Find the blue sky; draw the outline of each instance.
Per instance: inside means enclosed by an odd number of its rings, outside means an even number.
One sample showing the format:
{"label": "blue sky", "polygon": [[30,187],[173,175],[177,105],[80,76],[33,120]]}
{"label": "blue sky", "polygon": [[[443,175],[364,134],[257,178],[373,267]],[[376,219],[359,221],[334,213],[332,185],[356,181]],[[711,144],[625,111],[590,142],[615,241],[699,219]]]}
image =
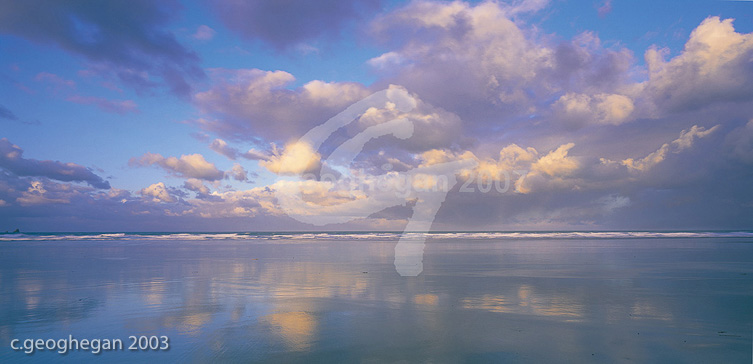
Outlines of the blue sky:
{"label": "blue sky", "polygon": [[[319,168],[331,145],[306,153],[295,142],[307,131],[370,94],[395,85],[418,100],[416,135],[403,143],[382,137],[365,148],[357,167],[378,174],[385,162],[405,170],[460,158],[473,158],[480,167],[460,174],[461,182],[485,172],[495,181],[516,168],[527,172],[513,178],[509,192],[486,194],[449,192],[433,228],[470,230],[717,229],[753,228],[753,195],[749,186],[753,164],[753,2],[739,1],[621,1],[562,1],[468,2],[367,0],[358,2],[252,1],[242,4],[223,0],[202,2],[6,2],[0,6],[0,151],[0,221],[0,230],[20,228],[27,231],[175,230],[402,230],[411,211],[394,207],[344,224],[316,227],[289,218],[274,199],[281,178]],[[392,114],[385,110],[376,118],[361,117],[343,138]],[[316,198],[328,200],[342,191],[329,190]]]}

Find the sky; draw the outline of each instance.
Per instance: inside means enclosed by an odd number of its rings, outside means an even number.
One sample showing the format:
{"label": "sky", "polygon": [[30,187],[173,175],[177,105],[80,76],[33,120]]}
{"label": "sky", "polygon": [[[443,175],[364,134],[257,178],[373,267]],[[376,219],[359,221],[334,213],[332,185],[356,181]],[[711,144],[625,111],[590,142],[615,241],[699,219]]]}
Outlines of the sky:
{"label": "sky", "polygon": [[[373,182],[456,163],[455,184],[441,195],[430,227],[434,230],[753,230],[753,1],[633,1],[619,0],[573,1],[543,0],[507,1],[231,1],[4,1],[0,2],[0,231],[274,231],[353,230],[402,231],[427,195],[415,194],[395,203],[371,192],[342,186],[323,177],[327,170]],[[411,101],[408,110],[391,101],[373,103],[314,146],[303,136],[348,108],[387,92]],[[384,123],[386,132],[364,142],[354,160],[336,168],[332,157],[339,147]],[[302,192],[305,203],[291,210],[280,195],[292,188]],[[405,136],[387,127],[396,120],[409,120],[410,129]],[[324,225],[329,215],[348,216]],[[315,179],[295,178],[307,173]]]}

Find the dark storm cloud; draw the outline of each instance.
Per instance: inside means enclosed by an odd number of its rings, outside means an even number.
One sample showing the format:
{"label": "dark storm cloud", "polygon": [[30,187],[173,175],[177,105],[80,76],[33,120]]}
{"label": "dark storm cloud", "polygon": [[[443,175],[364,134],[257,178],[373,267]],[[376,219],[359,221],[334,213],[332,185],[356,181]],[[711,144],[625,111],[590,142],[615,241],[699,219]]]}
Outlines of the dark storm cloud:
{"label": "dark storm cloud", "polygon": [[8,1],[0,1],[0,33],[13,34],[40,43],[54,44],[69,52],[83,56],[106,74],[114,74],[123,82],[140,90],[154,86],[156,77],[160,79],[176,94],[189,95],[191,88],[189,80],[203,77],[203,73],[198,64],[198,56],[180,45],[171,33],[163,28],[169,20],[181,7],[176,1],[123,0],[109,1]]}
{"label": "dark storm cloud", "polygon": [[304,0],[290,0],[286,1],[272,0],[254,0],[246,1],[224,0],[214,0],[211,5],[227,27],[249,40],[261,40],[278,49],[284,49],[308,41],[314,40],[322,36],[336,36],[346,22],[353,21],[360,18],[364,13],[378,11],[383,0],[361,0],[357,1],[325,0],[314,1]]}
{"label": "dark storm cloud", "polygon": [[13,144],[4,137],[0,141],[0,167],[18,176],[34,176],[45,177],[60,181],[72,181],[85,182],[93,187],[103,189],[110,189],[110,184],[85,167],[72,163],[65,163],[57,161],[29,159],[23,158],[23,150],[18,146]]}

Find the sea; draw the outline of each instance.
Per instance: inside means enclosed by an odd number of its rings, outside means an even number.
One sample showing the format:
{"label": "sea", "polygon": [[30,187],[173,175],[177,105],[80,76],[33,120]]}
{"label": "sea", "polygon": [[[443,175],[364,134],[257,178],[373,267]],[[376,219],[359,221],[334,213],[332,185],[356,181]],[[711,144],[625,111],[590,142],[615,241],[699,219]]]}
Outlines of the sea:
{"label": "sea", "polygon": [[144,362],[189,363],[224,362],[269,363],[753,363],[753,231],[634,231],[456,232],[426,233],[421,272],[416,276],[402,276],[395,266],[395,250],[402,232],[128,233],[36,233],[0,234],[0,363],[121,363]]}

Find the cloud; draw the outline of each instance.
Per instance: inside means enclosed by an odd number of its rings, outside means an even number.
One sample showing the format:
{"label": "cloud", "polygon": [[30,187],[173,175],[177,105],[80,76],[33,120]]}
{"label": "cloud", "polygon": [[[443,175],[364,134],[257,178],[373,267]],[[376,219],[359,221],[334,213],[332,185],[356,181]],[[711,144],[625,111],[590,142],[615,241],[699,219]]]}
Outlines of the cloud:
{"label": "cloud", "polygon": [[188,201],[190,208],[181,212],[185,215],[192,216],[198,216],[204,219],[210,219],[240,217],[244,218],[247,224],[249,218],[262,215],[273,216],[282,216],[279,207],[275,206],[273,191],[268,187],[264,187],[240,191],[229,191],[213,193],[208,196],[212,198],[197,199]]}
{"label": "cloud", "polygon": [[[378,17],[372,24],[372,34],[386,46],[387,52],[366,62],[382,77],[375,85],[401,84],[415,96],[419,105],[413,114],[402,114],[387,107],[372,109],[359,116],[355,123],[333,135],[328,142],[340,143],[364,129],[405,115],[416,123],[415,139],[398,140],[388,137],[372,141],[352,168],[365,166],[368,173],[387,175],[395,172],[385,165],[402,170],[468,158],[478,161],[476,169],[461,171],[458,178],[476,191],[472,193],[451,192],[437,217],[435,227],[524,228],[532,229],[577,227],[585,229],[608,226],[691,226],[716,221],[723,226],[744,226],[745,204],[753,202],[751,194],[737,182],[749,179],[750,134],[744,120],[749,120],[751,105],[749,99],[719,96],[720,102],[705,100],[698,107],[656,98],[663,82],[674,87],[700,76],[678,59],[699,57],[700,51],[690,47],[658,68],[645,68],[634,61],[632,53],[618,45],[605,48],[594,32],[584,32],[569,40],[557,41],[510,19],[525,12],[501,3],[415,2]],[[252,82],[240,82],[227,73],[223,80],[237,84],[244,94],[258,97],[237,98],[231,103],[244,106],[273,95],[303,94],[302,89],[288,90],[292,75],[257,70]],[[366,195],[353,194],[321,181],[307,181],[303,191],[317,204],[324,206],[301,214],[344,212],[339,204],[368,200]],[[296,136],[328,118],[309,124],[305,117],[299,119],[300,129],[288,128],[286,124],[262,125],[259,134],[248,129],[238,134],[279,140],[291,130],[300,130]],[[295,166],[285,174],[318,169],[306,161],[326,163],[327,143],[321,151],[286,152]],[[721,69],[707,68],[717,75],[747,59],[731,49],[710,55],[707,64],[721,64]],[[255,151],[254,159],[280,173],[287,148],[280,151]],[[216,133],[238,130],[225,114],[207,112]],[[476,182],[511,186],[504,192],[479,193]],[[243,153],[227,145],[216,145],[212,148],[237,159]],[[274,201],[255,212],[276,215]],[[701,85],[692,85],[686,95],[707,93]],[[301,187],[276,183],[264,187],[273,190]],[[669,99],[682,96],[685,91],[666,88]],[[683,214],[684,221],[661,220],[673,214]],[[720,33],[723,39],[737,37],[729,29]],[[290,105],[302,105],[301,98],[283,100]],[[738,77],[749,79],[748,70],[740,70]],[[283,128],[276,136],[266,128]],[[706,205],[714,207],[714,213],[703,212]],[[348,105],[329,111],[332,116]],[[724,61],[727,53],[736,61]]]}
{"label": "cloud", "polygon": [[46,177],[60,181],[70,181],[85,182],[91,186],[97,188],[106,189],[110,189],[110,184],[95,174],[88,168],[72,163],[65,163],[57,161],[30,159],[23,158],[23,149],[12,143],[7,139],[3,137],[0,141],[0,167],[18,176]]}
{"label": "cloud", "polygon": [[458,152],[436,149],[434,149],[421,153],[420,158],[421,162],[420,167],[426,167],[458,160],[467,159],[478,159],[471,151]]}
{"label": "cloud", "polygon": [[627,96],[615,94],[601,94],[591,95],[572,93],[567,93],[561,97],[554,103],[553,107],[555,111],[561,119],[571,124],[577,125],[590,124],[606,124],[617,125],[627,121],[634,109],[633,101]]}
{"label": "cloud", "polygon": [[[649,49],[645,66],[617,42],[602,42],[595,32],[585,31],[567,40],[526,24],[525,17],[544,8],[546,2],[450,2],[414,1],[377,15],[368,30],[383,52],[365,63],[378,75],[372,87],[357,83],[312,81],[299,86],[292,74],[282,71],[213,69],[210,82],[191,100],[201,112],[193,123],[202,129],[201,142],[231,160],[256,160],[262,168],[282,176],[319,171],[335,148],[366,129],[403,117],[413,121],[414,136],[403,141],[388,135],[369,141],[346,173],[361,173],[366,183],[395,182],[398,173],[451,161],[473,159],[479,166],[458,172],[459,184],[447,196],[434,224],[435,228],[492,230],[749,228],[753,194],[748,186],[753,177],[753,102],[750,35],[735,32],[731,20],[708,18],[695,29],[683,50]],[[149,153],[131,160],[131,165],[157,166],[182,179],[173,186],[152,180],[133,192],[95,189],[71,183],[59,183],[43,175],[23,177],[4,167],[0,174],[0,219],[11,221],[71,221],[71,215],[94,226],[137,226],[164,230],[166,226],[196,229],[312,229],[287,217],[275,196],[278,191],[302,189],[306,203],[293,213],[309,216],[320,214],[356,215],[374,208],[386,194],[350,190],[341,184],[318,180],[292,181],[287,177],[246,190],[235,190],[240,184],[224,179],[247,180],[249,172],[238,163],[223,171],[197,154],[169,157]],[[295,139],[368,95],[391,85],[402,85],[415,99],[415,109],[404,113],[389,104],[374,106],[331,135],[317,151]],[[303,50],[332,33],[323,29],[299,36],[294,29],[267,37],[264,32],[287,24],[257,24],[238,24],[234,30],[282,49]],[[372,228],[378,226],[402,229],[415,202],[407,201],[405,206],[379,211],[369,218],[326,229]],[[153,87],[160,77],[150,70],[93,62],[89,69],[101,74],[117,68],[120,76]],[[256,11],[272,4],[224,5],[228,9]],[[49,75],[39,76],[45,85],[75,88]],[[343,29],[346,21],[323,28]],[[480,192],[483,186],[493,186],[489,192]]]}
{"label": "cloud", "polygon": [[599,199],[598,202],[603,203],[605,212],[613,212],[614,210],[630,206],[631,202],[630,198],[626,196],[622,196],[615,194],[605,196]]}
{"label": "cloud", "polygon": [[405,62],[405,59],[398,53],[391,51],[370,59],[366,62],[371,66],[381,70],[387,69],[390,67],[399,66]]}
{"label": "cloud", "polygon": [[59,92],[68,89],[75,89],[76,85],[75,81],[65,79],[58,75],[46,72],[40,72],[34,77],[35,81],[39,82],[43,82],[48,84],[53,92]]}
{"label": "cloud", "polygon": [[396,82],[423,96],[429,95],[432,103],[445,106],[455,104],[449,94],[468,94],[472,98],[490,101],[496,99],[503,102],[525,102],[527,97],[522,93],[527,83],[536,75],[537,71],[551,56],[551,51],[530,42],[519,28],[508,18],[509,14],[502,5],[488,2],[474,6],[460,2],[443,3],[424,1],[417,1],[379,18],[372,25],[374,34],[379,38],[384,38],[396,43],[399,49],[390,52],[389,59],[400,59],[405,68],[399,75],[401,82]]}
{"label": "cloud", "polygon": [[574,147],[575,143],[567,143],[541,157],[530,165],[530,171],[515,181],[514,180],[515,192],[526,194],[543,189],[573,187],[573,180],[569,179],[581,166],[576,159],[568,155],[570,149]]}
{"label": "cloud", "polygon": [[[664,60],[665,52],[652,47],[646,54],[647,69],[635,62],[630,51],[618,45],[606,48],[594,32],[586,31],[568,40],[556,42],[512,20],[508,5],[490,2],[478,4],[417,1],[376,18],[371,27],[372,35],[392,49],[369,61],[388,82],[402,85],[427,101],[459,116],[465,133],[481,139],[497,135],[504,129],[529,129],[528,121],[558,129],[576,130],[588,126],[615,126],[647,118],[655,119],[713,104],[718,100],[742,102],[753,99],[750,34],[735,33],[731,19],[708,18],[695,29],[681,54],[669,60]],[[536,138],[535,134],[528,133],[527,138]]]}
{"label": "cloud", "polygon": [[734,158],[748,164],[753,163],[753,118],[744,125],[730,132],[725,141],[725,147],[729,150],[729,154]]}
{"label": "cloud", "polygon": [[649,79],[645,84],[647,96],[656,103],[660,110],[673,111],[685,109],[693,110],[718,102],[741,102],[753,99],[753,33],[743,34],[735,32],[732,19],[722,20],[718,17],[709,17],[702,22],[691,34],[682,53],[668,61],[663,59],[668,51],[656,48],[649,49],[645,55],[649,73]]}
{"label": "cloud", "polygon": [[599,17],[603,18],[607,16],[612,10],[612,0],[605,0],[602,5],[597,8],[597,12]]}
{"label": "cloud", "polygon": [[0,118],[4,119],[13,120],[18,120],[17,116],[10,110],[2,105],[0,105]]}
{"label": "cloud", "polygon": [[74,103],[87,105],[92,104],[97,106],[104,111],[117,114],[137,113],[139,112],[137,104],[131,100],[110,100],[105,98],[89,96],[74,95],[67,98],[66,100]]}
{"label": "cloud", "polygon": [[[288,155],[284,157],[284,152],[278,151],[276,145],[272,144],[272,149],[268,152],[258,151],[252,148],[245,152],[240,152],[237,148],[231,147],[228,143],[221,139],[215,139],[210,145],[210,149],[234,161],[239,157],[251,160],[259,161],[261,165],[274,173],[291,174],[290,170],[295,170],[308,171],[319,165],[318,163],[300,170],[296,158],[297,157],[290,154],[299,154],[301,150],[292,150],[296,147],[287,151]],[[236,163],[231,170],[225,172],[225,177],[234,179],[240,181],[248,181],[248,172],[244,170],[242,166]],[[292,161],[292,166],[282,167],[280,163],[290,163]],[[292,172],[294,174],[299,172]]]}
{"label": "cloud", "polygon": [[193,178],[188,178],[184,183],[183,187],[191,191],[193,191],[200,194],[207,194],[209,193],[209,189],[204,185],[203,181]]}
{"label": "cloud", "polygon": [[[402,112],[392,104],[388,104],[383,107],[371,107],[361,114],[351,130],[352,135],[367,128],[371,127],[398,119],[406,119],[411,122],[413,130],[412,136],[405,139],[392,138],[382,140],[379,146],[385,149],[391,149],[395,146],[407,151],[420,152],[437,148],[445,148],[451,146],[453,142],[457,142],[462,135],[461,120],[457,115],[423,101],[419,97],[413,97],[415,105],[409,112]],[[390,85],[394,89],[405,90],[399,86]]]}
{"label": "cloud", "polygon": [[248,177],[247,173],[243,167],[239,164],[235,163],[232,168],[232,169],[225,172],[225,177],[227,178],[231,178],[238,181],[247,181]]}
{"label": "cloud", "polygon": [[[133,100],[112,100],[101,97],[88,96],[84,96],[76,94],[71,94],[76,88],[76,83],[72,80],[68,80],[58,75],[46,72],[42,72],[35,75],[35,80],[39,82],[43,82],[49,85],[48,90],[56,95],[67,94],[66,101],[84,105],[96,105],[102,110],[107,112],[119,114],[126,114],[130,112],[139,113],[138,107]],[[79,74],[83,73],[88,75],[90,71],[80,71]]]}
{"label": "cloud", "polygon": [[206,25],[200,25],[192,36],[195,39],[203,41],[207,41],[212,39],[215,36],[216,32],[215,30]]}
{"label": "cloud", "polygon": [[145,0],[130,1],[109,1],[105,4],[97,2],[42,2],[38,1],[4,2],[0,6],[0,32],[19,36],[38,43],[56,45],[108,70],[123,82],[138,89],[150,88],[155,85],[155,77],[167,85],[172,92],[182,95],[189,95],[191,87],[189,81],[203,77],[198,57],[178,43],[170,32],[164,29],[171,17],[181,9],[177,1],[156,2]]}
{"label": "cloud", "polygon": [[303,142],[294,142],[285,146],[282,151],[275,150],[273,155],[264,160],[260,160],[259,165],[276,174],[285,175],[292,175],[301,174],[309,172],[313,172],[320,167],[321,156],[317,152],[313,150],[311,146]]}
{"label": "cloud", "polygon": [[[344,100],[360,101],[371,93],[359,85],[347,85],[329,84],[319,81],[312,81],[292,93],[288,90],[279,93],[267,86],[255,91],[255,86],[238,88],[242,99],[233,103],[234,96],[224,97],[218,94],[211,97],[223,103],[246,109],[241,112],[249,112],[249,106],[253,104],[254,113],[273,115],[265,122],[252,114],[247,118],[233,118],[221,117],[212,122],[201,120],[196,122],[206,130],[235,139],[253,140],[257,144],[265,138],[273,141],[281,139],[287,145],[295,145],[295,137],[300,136],[337,114],[350,105],[337,106]],[[432,149],[449,147],[462,137],[461,119],[454,114],[411,96],[413,104],[410,110],[402,111],[392,103],[376,104],[358,113],[348,125],[334,132],[333,137],[322,147],[324,152],[331,152],[337,144],[384,123],[405,119],[411,124],[411,134],[408,139],[376,136],[374,140],[367,140],[362,153],[356,161],[368,169],[375,166],[366,162],[385,159],[380,165],[392,160],[394,165],[405,164],[394,157],[409,152],[421,152]],[[240,157],[252,160],[259,160],[261,165],[276,173],[293,174],[300,166],[289,169],[279,167],[281,159],[287,158],[282,151],[276,151],[275,147],[259,150],[253,148],[244,153],[218,137],[210,144],[210,148],[232,160]],[[264,72],[256,70],[255,74],[268,80],[255,80],[252,84],[265,83],[271,78],[275,80],[279,78],[287,79],[288,73]],[[388,89],[408,92],[398,86],[390,85]],[[250,126],[259,126],[251,131]],[[384,158],[376,157],[381,152]],[[294,148],[297,154],[302,150]],[[256,119],[260,122],[248,123]],[[332,110],[325,113],[321,110]],[[234,122],[241,121],[246,125]]]}
{"label": "cloud", "polygon": [[460,178],[469,184],[482,183],[488,186],[494,183],[503,182],[497,186],[509,185],[515,187],[514,191],[518,193],[527,194],[535,190],[572,187],[579,176],[573,176],[582,167],[576,158],[568,155],[570,149],[574,147],[575,143],[567,143],[540,157],[538,150],[531,147],[523,148],[515,144],[506,145],[500,151],[497,159],[491,158],[480,158],[470,151],[459,151],[433,150],[422,153],[420,157],[422,167],[464,159],[473,159],[477,161],[477,165],[474,169],[461,171]]}
{"label": "cloud", "polygon": [[521,1],[514,1],[509,5],[503,4],[503,6],[506,11],[506,13],[512,16],[519,14],[537,12],[545,8],[549,4],[550,0],[523,0]]}
{"label": "cloud", "polygon": [[550,176],[565,176],[570,174],[577,169],[579,165],[575,159],[568,156],[568,151],[576,145],[573,143],[569,143],[559,147],[555,150],[542,157],[534,163],[532,165],[533,171],[541,172]]}
{"label": "cloud", "polygon": [[[631,158],[626,159],[620,162],[631,170],[645,171],[660,163],[666,159],[669,153],[678,153],[691,147],[696,139],[704,138],[718,129],[719,125],[714,126],[708,130],[702,127],[696,125],[688,130],[683,130],[678,138],[669,143],[663,144],[659,149],[643,158],[638,160]],[[609,161],[605,161],[607,164]]]}
{"label": "cloud", "polygon": [[270,158],[270,157],[269,153],[261,151],[256,150],[252,148],[253,149],[250,149],[246,152],[240,155],[247,159],[254,160],[266,160]]}
{"label": "cloud", "polygon": [[168,189],[163,182],[159,182],[151,185],[139,191],[139,194],[146,198],[150,198],[154,202],[160,202],[171,203],[176,201],[177,199],[169,193]]}
{"label": "cloud", "polygon": [[[425,100],[459,116],[466,125],[465,130],[477,138],[496,134],[500,129],[521,127],[528,117],[547,117],[550,112],[552,98],[582,95],[587,120],[575,126],[582,126],[592,123],[616,124],[628,121],[630,105],[626,88],[633,55],[627,49],[615,47],[606,50],[593,32],[585,32],[568,41],[554,43],[551,38],[541,37],[534,29],[524,29],[511,18],[515,15],[540,9],[546,2],[527,2],[510,5],[494,2],[482,3],[416,1],[379,17],[371,24],[371,34],[391,48],[388,52],[369,61],[390,83],[402,85]],[[580,100],[566,97],[560,102]]]}
{"label": "cloud", "polygon": [[237,149],[229,146],[224,140],[220,139],[215,139],[210,145],[210,149],[211,149],[219,154],[223,155],[232,160],[236,159],[239,153]]}
{"label": "cloud", "polygon": [[205,160],[201,154],[180,155],[180,158],[172,157],[163,157],[162,155],[153,153],[147,153],[139,158],[131,158],[129,162],[130,166],[144,166],[157,165],[169,173],[180,177],[189,178],[193,178],[210,181],[219,180],[224,177],[224,173],[215,167],[215,165]]}
{"label": "cloud", "polygon": [[194,101],[201,111],[214,117],[213,119],[199,119],[195,123],[205,130],[233,140],[250,140],[261,137],[285,141],[292,137],[303,135],[310,128],[323,122],[344,108],[370,94],[365,87],[356,83],[329,83],[315,80],[293,90],[285,88],[295,80],[294,76],[284,71],[266,71],[255,69],[230,70],[226,69],[214,69],[211,76],[215,82],[211,89],[194,95]]}
{"label": "cloud", "polygon": [[22,196],[17,198],[16,201],[23,206],[46,204],[65,204],[70,203],[70,200],[66,198],[59,198],[49,197],[47,191],[44,187],[43,183],[39,181],[33,181],[27,191],[22,192]]}
{"label": "cloud", "polygon": [[362,15],[379,10],[382,0],[367,0],[351,1],[325,0],[313,2],[305,0],[297,0],[282,2],[271,0],[257,0],[247,1],[219,0],[212,3],[212,7],[226,26],[247,40],[260,40],[278,49],[287,49],[307,41],[313,41],[323,36],[333,37],[339,35],[340,30],[348,23],[358,20]]}

